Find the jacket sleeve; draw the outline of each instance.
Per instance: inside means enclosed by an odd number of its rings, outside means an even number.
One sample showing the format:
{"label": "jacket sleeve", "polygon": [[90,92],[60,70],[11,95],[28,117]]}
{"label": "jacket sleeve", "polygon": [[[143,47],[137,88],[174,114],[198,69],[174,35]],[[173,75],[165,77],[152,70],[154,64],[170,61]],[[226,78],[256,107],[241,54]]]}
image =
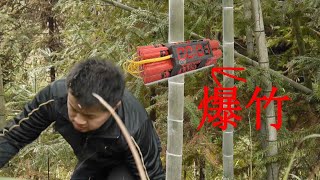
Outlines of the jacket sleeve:
{"label": "jacket sleeve", "polygon": [[[165,178],[164,172],[162,168],[162,163],[160,157],[161,148],[161,144],[158,136],[152,124],[151,120],[147,120],[137,132],[133,135],[134,143],[142,160],[143,165],[145,170],[146,170],[150,180],[164,180]],[[129,168],[137,179],[139,179],[139,173],[137,168],[133,157],[131,152],[129,148],[128,147],[127,154],[127,159],[129,167]]]}
{"label": "jacket sleeve", "polygon": [[53,105],[54,100],[50,98],[52,96],[50,90],[50,85],[49,85],[38,93],[33,100],[27,103],[24,108],[22,112],[17,116],[8,122],[6,126],[2,129],[0,129],[0,168],[4,166],[14,155],[18,153],[21,148],[35,140],[40,134],[44,130],[53,122],[52,113],[50,113],[53,109],[54,103]]}

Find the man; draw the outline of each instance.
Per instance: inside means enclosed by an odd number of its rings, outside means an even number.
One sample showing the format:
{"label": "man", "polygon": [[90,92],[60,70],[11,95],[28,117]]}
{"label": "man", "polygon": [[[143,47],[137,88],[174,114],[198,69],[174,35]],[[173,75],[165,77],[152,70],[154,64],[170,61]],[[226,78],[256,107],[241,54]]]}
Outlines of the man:
{"label": "man", "polygon": [[99,95],[109,103],[116,111],[124,123],[133,139],[137,149],[140,153],[145,170],[149,178],[155,180],[164,179],[164,174],[160,158],[160,154],[161,148],[159,138],[143,106],[136,100],[134,96],[125,89],[125,84],[123,76],[119,69],[109,62],[98,58],[91,58],[74,66],[66,79],[56,81],[39,92],[33,100],[27,104],[21,114],[9,122],[5,128],[0,131],[0,167],[2,167],[22,148],[37,138],[41,132],[47,128],[51,123],[55,122],[55,128],[66,140],[71,146],[78,160],[78,163],[71,178],[72,180],[105,179],[115,180],[120,179],[139,179],[139,175],[131,152],[117,124],[111,115],[99,102],[91,93],[95,93]]}

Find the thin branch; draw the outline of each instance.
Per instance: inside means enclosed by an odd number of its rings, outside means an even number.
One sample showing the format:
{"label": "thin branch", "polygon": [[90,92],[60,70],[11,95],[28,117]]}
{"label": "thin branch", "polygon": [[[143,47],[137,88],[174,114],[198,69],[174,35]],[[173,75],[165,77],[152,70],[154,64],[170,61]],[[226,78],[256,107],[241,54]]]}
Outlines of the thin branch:
{"label": "thin branch", "polygon": [[[288,83],[293,87],[307,94],[312,94],[312,90],[302,85],[287,77],[276,71],[275,70],[269,69],[269,72],[274,75],[280,78],[284,81]],[[259,67],[259,63],[241,54],[236,51],[235,52],[235,56],[239,58],[245,63],[251,65],[255,67]]]}
{"label": "thin branch", "polygon": [[142,161],[136,148],[127,129],[120,118],[116,113],[114,109],[100,96],[97,94],[93,93],[93,96],[97,98],[102,105],[110,112],[116,121],[118,125],[128,144],[129,148],[131,151],[133,156],[139,173],[141,180],[147,180],[147,175],[143,168]]}
{"label": "thin branch", "polygon": [[310,27],[309,29],[314,32],[314,33],[320,37],[320,32]]}
{"label": "thin branch", "polygon": [[287,180],[289,175],[289,173],[295,159],[295,157],[299,148],[305,140],[312,138],[320,138],[320,134],[312,134],[310,135],[309,135],[301,139],[298,144],[295,148],[293,153],[292,153],[290,161],[288,167],[286,169],[285,175],[283,179],[283,180]]}
{"label": "thin branch", "polygon": [[115,1],[107,0],[101,0],[112,5],[116,7],[118,7],[125,10],[130,12],[136,10],[136,9],[123,4]]}
{"label": "thin branch", "polygon": [[253,176],[253,147],[252,134],[251,123],[250,110],[248,114],[249,126],[249,134],[250,150],[250,180],[252,180]]}
{"label": "thin branch", "polygon": [[[110,0],[102,0],[102,1],[114,6],[130,12],[135,11],[139,10],[132,7],[128,6],[118,2]],[[149,15],[145,15],[145,18],[152,21],[157,22],[161,21],[160,20],[160,19],[154,16],[153,13],[146,10],[143,10],[143,12],[145,12]]]}

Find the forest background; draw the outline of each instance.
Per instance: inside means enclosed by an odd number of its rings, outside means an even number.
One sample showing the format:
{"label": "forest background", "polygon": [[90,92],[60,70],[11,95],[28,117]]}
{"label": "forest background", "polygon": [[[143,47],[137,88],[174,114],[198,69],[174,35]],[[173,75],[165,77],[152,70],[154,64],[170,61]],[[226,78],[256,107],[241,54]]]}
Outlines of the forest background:
{"label": "forest background", "polygon": [[[168,42],[168,2],[164,0],[121,0],[116,1],[133,8],[115,6],[107,0],[76,0],[72,1],[64,0],[1,0],[0,5],[0,123],[9,120],[20,112],[24,105],[28,101],[41,89],[55,79],[63,78],[73,64],[90,56],[101,56],[113,61],[120,66],[135,53],[137,46],[164,43]],[[320,132],[319,118],[320,104],[320,0],[270,0],[261,2],[270,64],[270,68],[304,86],[312,90],[312,94],[298,90],[278,76],[272,75],[273,86],[278,88],[277,96],[288,95],[292,100],[283,104],[283,124],[278,133],[277,145],[279,149],[278,154],[272,157],[267,157],[266,150],[262,147],[263,135],[255,129],[255,108],[244,109],[245,104],[249,101],[255,87],[261,83],[261,69],[244,62],[244,57],[236,56],[236,66],[245,67],[246,71],[236,74],[247,79],[247,83],[235,82],[238,89],[237,96],[242,105],[243,109],[238,115],[242,116],[242,121],[239,121],[234,134],[234,170],[236,179],[265,179],[267,171],[265,166],[272,162],[277,162],[280,167],[280,177],[283,177],[293,151],[302,137]],[[198,107],[203,95],[203,86],[209,86],[210,91],[215,87],[209,69],[185,76],[185,105],[184,128],[183,167],[182,175],[184,179],[222,179],[222,131],[207,124],[200,131],[196,130],[202,115]],[[26,147],[4,168],[0,170],[0,176],[17,177],[31,179],[69,179],[77,160],[70,147],[60,135],[48,128],[36,141]],[[222,1],[206,0],[185,0],[185,40],[199,39],[198,35],[222,42]],[[163,148],[162,155],[163,165],[165,165],[167,104],[168,90],[166,82],[150,86],[144,86],[142,81],[127,74],[126,79],[127,86],[145,106],[161,138]],[[254,21],[250,14],[250,5],[247,0],[234,0],[235,50],[257,62],[257,51],[253,49]],[[308,139],[298,149],[294,163],[290,171],[292,178],[301,179],[320,177],[319,139]],[[222,58],[217,64],[222,65]]]}

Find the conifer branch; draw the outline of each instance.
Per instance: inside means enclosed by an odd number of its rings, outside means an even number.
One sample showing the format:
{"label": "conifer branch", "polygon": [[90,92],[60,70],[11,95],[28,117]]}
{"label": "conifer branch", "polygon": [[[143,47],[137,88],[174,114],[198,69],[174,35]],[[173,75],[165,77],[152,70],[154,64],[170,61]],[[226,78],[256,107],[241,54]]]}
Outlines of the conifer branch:
{"label": "conifer branch", "polygon": [[[270,73],[278,77],[282,80],[288,83],[293,87],[307,94],[312,94],[312,90],[302,85],[287,77],[272,69],[269,69]],[[235,56],[239,58],[245,63],[251,65],[255,67],[259,67],[259,63],[241,54],[236,51],[235,52]]]}
{"label": "conifer branch", "polygon": [[288,167],[286,169],[285,175],[283,179],[286,180],[288,179],[289,173],[295,159],[295,157],[297,153],[299,148],[305,140],[312,138],[320,138],[320,134],[311,134],[313,135],[309,135],[301,139],[297,146],[295,148],[293,153],[292,154]]}

